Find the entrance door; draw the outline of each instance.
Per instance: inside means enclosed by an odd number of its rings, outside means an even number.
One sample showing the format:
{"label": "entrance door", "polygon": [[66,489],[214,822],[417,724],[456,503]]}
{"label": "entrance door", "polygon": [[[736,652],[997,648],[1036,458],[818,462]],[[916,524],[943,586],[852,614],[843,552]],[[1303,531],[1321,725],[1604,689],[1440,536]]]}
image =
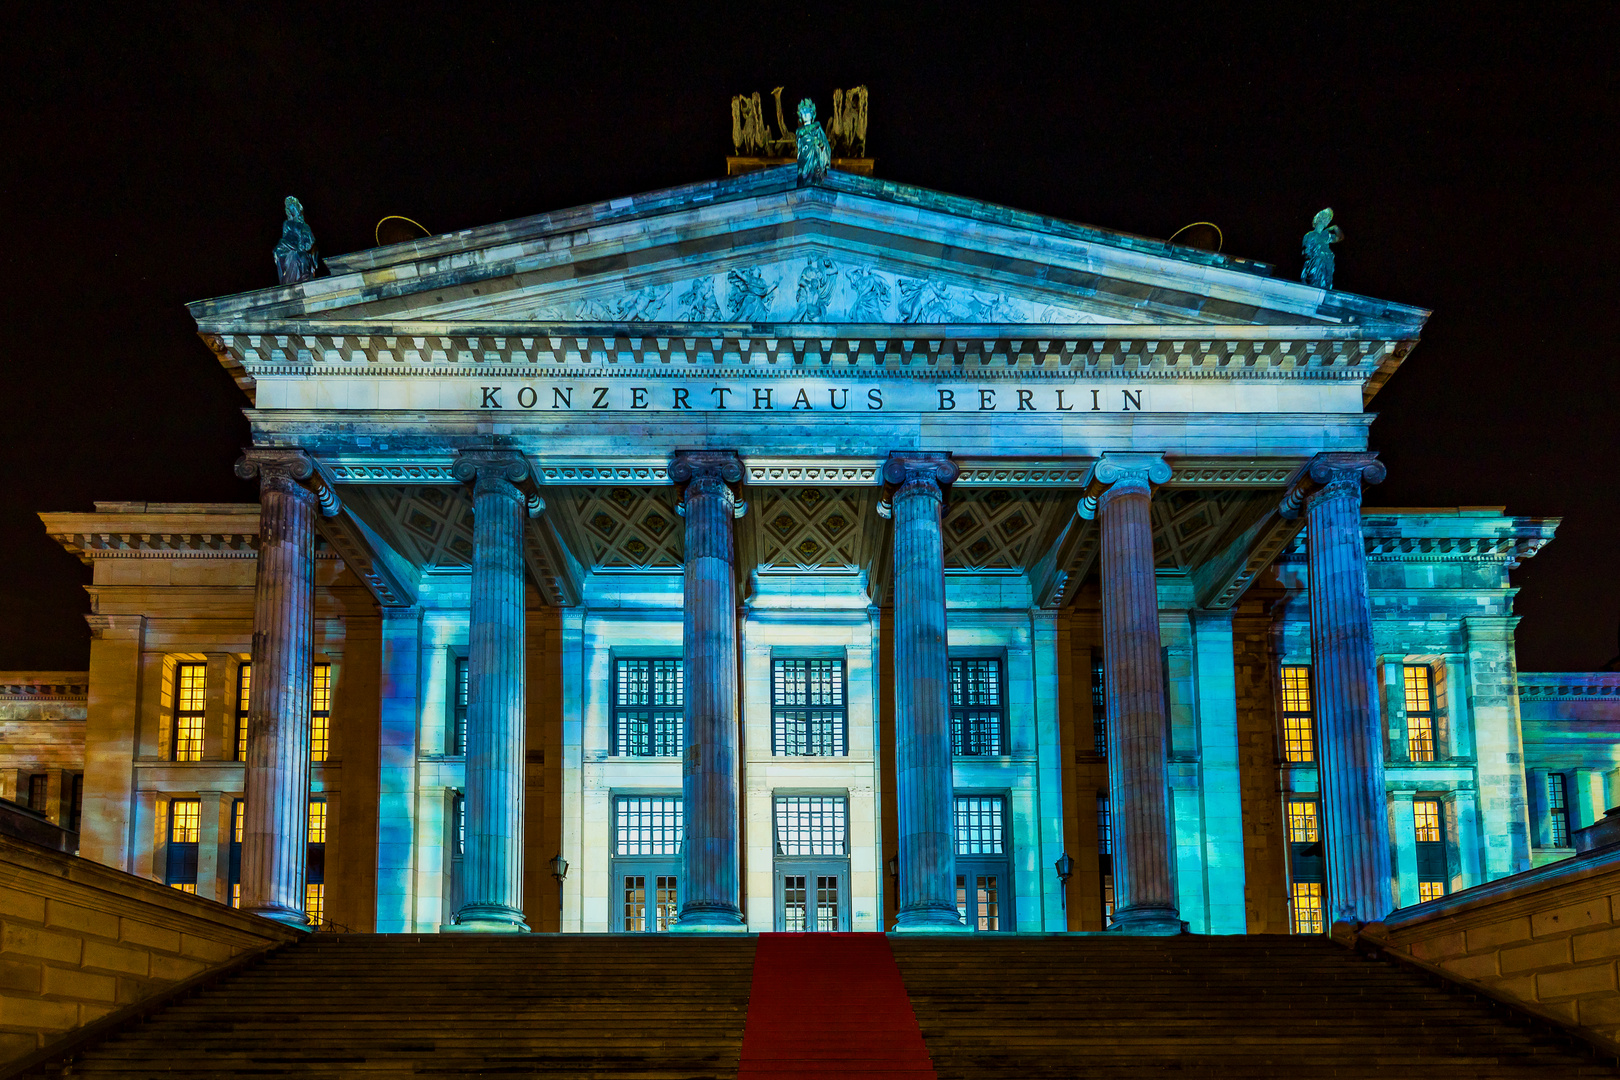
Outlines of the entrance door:
{"label": "entrance door", "polygon": [[973,860],[958,856],[956,863],[957,905],[968,928],[977,931],[1013,930],[1012,895],[1006,860]]}
{"label": "entrance door", "polygon": [[649,860],[637,862],[615,861],[612,877],[614,885],[614,929],[621,932],[667,932],[678,916],[679,904],[677,875],[679,863]]}
{"label": "entrance door", "polygon": [[776,905],[775,928],[778,932],[820,931],[849,931],[849,873],[847,861],[810,861],[778,862],[776,875],[775,896]]}

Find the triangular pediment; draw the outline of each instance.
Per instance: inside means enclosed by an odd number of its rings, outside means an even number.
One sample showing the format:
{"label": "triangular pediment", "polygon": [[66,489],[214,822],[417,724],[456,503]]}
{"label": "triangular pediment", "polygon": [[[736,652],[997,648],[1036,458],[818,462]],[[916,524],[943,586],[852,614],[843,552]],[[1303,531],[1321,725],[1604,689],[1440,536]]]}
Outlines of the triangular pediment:
{"label": "triangular pediment", "polygon": [[1106,231],[868,178],[832,173],[823,183],[801,187],[791,167],[664,191],[330,259],[328,278],[192,305],[203,328],[226,330],[230,323],[457,324],[627,324],[1058,325],[1115,324],[1256,326],[1421,323],[1426,312],[1281,280],[1264,264]]}

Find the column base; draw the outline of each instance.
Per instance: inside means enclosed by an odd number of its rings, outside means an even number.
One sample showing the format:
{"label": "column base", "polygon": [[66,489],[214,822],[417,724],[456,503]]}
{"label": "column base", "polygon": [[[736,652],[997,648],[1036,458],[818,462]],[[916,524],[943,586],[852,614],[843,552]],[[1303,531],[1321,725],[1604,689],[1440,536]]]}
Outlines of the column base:
{"label": "column base", "polygon": [[1179,912],[1173,908],[1139,908],[1116,911],[1107,932],[1135,936],[1176,936],[1188,932],[1188,924],[1179,919]]}
{"label": "column base", "polygon": [[259,916],[300,930],[309,931],[313,930],[304,911],[277,906],[264,906],[243,909],[245,913]]}
{"label": "column base", "polygon": [[714,907],[681,913],[674,924],[670,925],[670,932],[680,934],[711,934],[748,933],[746,922],[738,908]]}
{"label": "column base", "polygon": [[960,914],[955,908],[928,907],[901,910],[898,914],[896,923],[891,932],[896,933],[972,933],[971,928],[964,924]]}
{"label": "column base", "polygon": [[529,929],[521,912],[503,905],[490,904],[467,905],[455,914],[453,923],[440,925],[440,933],[528,933]]}

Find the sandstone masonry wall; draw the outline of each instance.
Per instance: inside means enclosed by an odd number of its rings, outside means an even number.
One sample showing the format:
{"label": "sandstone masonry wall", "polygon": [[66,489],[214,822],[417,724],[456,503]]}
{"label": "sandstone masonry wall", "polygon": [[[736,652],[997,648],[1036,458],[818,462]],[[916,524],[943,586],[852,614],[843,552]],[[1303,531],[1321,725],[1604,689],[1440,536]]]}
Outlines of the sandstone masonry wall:
{"label": "sandstone masonry wall", "polygon": [[1566,860],[1395,913],[1386,922],[1387,937],[1395,949],[1590,1031],[1612,1042],[1620,1042],[1620,981],[1616,981],[1620,952],[1620,847],[1590,856]]}
{"label": "sandstone masonry wall", "polygon": [[87,1024],[243,953],[301,937],[301,932],[92,862],[0,836],[0,1063],[22,1057],[71,1029]]}

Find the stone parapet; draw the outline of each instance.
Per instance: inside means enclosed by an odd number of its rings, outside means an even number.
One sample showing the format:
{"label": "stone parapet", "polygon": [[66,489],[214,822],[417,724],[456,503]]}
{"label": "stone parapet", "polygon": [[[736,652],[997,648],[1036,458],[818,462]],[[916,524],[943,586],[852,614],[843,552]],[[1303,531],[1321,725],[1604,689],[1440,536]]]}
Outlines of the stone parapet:
{"label": "stone parapet", "polygon": [[1620,1043],[1620,851],[1620,847],[1610,847],[1581,858],[1566,860],[1399,911],[1386,918],[1382,931],[1370,926],[1368,936],[1400,955],[1406,955],[1524,1007],[1580,1029],[1612,1046]]}
{"label": "stone parapet", "polygon": [[0,835],[0,1061],[13,1061],[30,1053],[64,1033],[143,1000],[239,955],[297,939],[299,931],[78,858]]}

